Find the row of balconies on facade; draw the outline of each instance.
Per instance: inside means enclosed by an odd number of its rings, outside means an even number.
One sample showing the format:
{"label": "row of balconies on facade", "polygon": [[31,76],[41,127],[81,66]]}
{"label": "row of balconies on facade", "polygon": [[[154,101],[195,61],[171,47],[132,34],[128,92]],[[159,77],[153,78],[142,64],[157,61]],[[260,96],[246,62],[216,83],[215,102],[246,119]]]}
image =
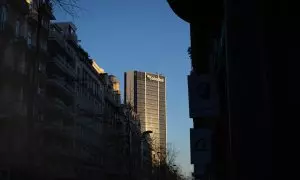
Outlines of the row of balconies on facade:
{"label": "row of balconies on facade", "polygon": [[[96,74],[101,82],[105,91],[102,90],[99,95],[93,86],[88,87],[88,82],[83,82],[85,88],[79,87],[90,95],[81,96],[75,93],[78,89],[75,90],[75,85],[81,86],[75,77],[77,77],[77,73],[71,64],[64,58],[57,53],[53,53],[56,55],[50,61],[56,64],[56,67],[66,73],[52,72],[50,75],[48,72],[48,83],[53,85],[60,90],[66,95],[72,96],[74,100],[71,106],[68,106],[58,97],[51,102],[52,112],[57,114],[56,120],[51,121],[42,125],[45,127],[45,132],[49,132],[54,136],[69,139],[69,141],[74,143],[74,147],[68,148],[62,147],[65,145],[50,146],[52,153],[60,153],[73,158],[77,158],[86,163],[93,161],[93,160],[101,164],[101,158],[96,160],[95,159],[95,149],[99,150],[99,156],[105,156],[107,152],[101,152],[108,147],[107,141],[113,142],[114,137],[120,141],[119,147],[126,147],[124,144],[128,136],[126,134],[126,128],[117,128],[115,124],[116,116],[108,116],[107,114],[109,110],[104,110],[105,100],[110,102],[114,106],[108,106],[113,113],[117,112],[120,105],[120,95],[107,85],[104,83],[99,74]],[[61,32],[54,30],[50,30],[49,40],[58,42],[61,47],[60,51],[63,50],[67,52],[70,57],[68,60],[73,60],[75,65],[78,61],[78,51],[66,41],[68,37]],[[108,165],[111,160],[119,151],[111,151],[108,161],[104,163]],[[103,107],[98,107],[94,105],[95,100]],[[116,162],[110,165],[116,168]],[[69,125],[65,125],[67,120],[69,121]],[[118,123],[124,126],[126,126],[125,123]],[[112,170],[117,171],[117,169],[111,168]],[[91,66],[91,72],[93,67]]]}
{"label": "row of balconies on facade", "polygon": [[[96,129],[92,130],[91,126],[95,125],[95,122],[86,121],[89,119],[79,119],[75,121],[77,122],[75,126],[63,127],[63,124],[50,125],[45,129],[49,132],[50,131],[53,135],[57,136],[58,135],[64,138],[68,138],[76,144],[80,144],[84,143],[91,148],[98,149],[98,156],[109,156],[107,149],[114,149],[118,147],[122,149],[126,148],[124,138],[127,139],[127,136],[121,137],[119,133],[110,128],[108,129],[104,124],[100,125],[102,128],[99,133]],[[78,154],[65,153],[65,155],[71,156],[72,155],[83,160],[91,160],[91,153],[89,149],[85,149],[85,150]],[[68,149],[63,148],[62,145],[57,145],[50,148],[53,153],[63,154]],[[79,148],[80,149],[82,145],[78,146],[79,147],[74,147],[73,151]],[[111,154],[111,161],[115,155]],[[112,150],[108,152],[113,153]],[[117,141],[122,144],[116,143]],[[118,153],[122,153],[119,150]],[[108,162],[104,164],[108,165]],[[53,150],[56,151],[57,152],[53,152]],[[43,126],[45,127],[45,123]],[[86,127],[90,125],[90,127]]]}
{"label": "row of balconies on facade", "polygon": [[13,117],[25,117],[27,113],[26,110],[27,110],[26,106],[25,101],[15,101],[11,102],[3,101],[3,99],[1,99],[1,103],[2,105],[0,107],[0,121],[4,119],[11,119]]}
{"label": "row of balconies on facade", "polygon": [[120,105],[120,100],[121,102],[120,98],[121,98],[119,94],[111,88],[107,87],[106,89],[105,87],[105,98],[116,107],[119,107]]}
{"label": "row of balconies on facade", "polygon": [[53,28],[50,28],[48,41],[56,41],[58,44],[69,57],[74,60],[78,58],[77,55],[78,54],[74,51],[72,46],[67,42],[65,36],[64,38],[63,32],[59,32],[59,30],[52,27]]}
{"label": "row of balconies on facade", "polygon": [[48,83],[50,83],[57,86],[58,87],[64,91],[66,95],[70,96],[74,96],[75,95],[75,91],[74,86],[70,85],[65,78],[60,76],[54,75],[53,75],[48,79]]}
{"label": "row of balconies on facade", "polygon": [[[28,18],[31,22],[32,20],[32,23],[38,23],[38,15],[37,10],[34,9],[34,10],[29,11]],[[43,29],[47,31],[49,30],[49,20],[40,19],[42,20],[40,20],[41,22],[41,28],[45,28]]]}
{"label": "row of balconies on facade", "polygon": [[[101,138],[101,132],[98,132],[93,126],[89,125],[87,119],[93,121],[96,117],[88,117],[84,119],[80,117],[72,106],[67,106],[65,102],[58,97],[56,97],[48,102],[40,105],[47,105],[45,109],[50,110],[51,114],[56,116],[53,118],[46,118],[42,121],[37,123],[35,127],[44,133],[54,137],[56,136],[61,137],[58,139],[69,139],[65,141],[55,144],[49,144],[44,140],[46,153],[54,157],[58,157],[60,156],[55,156],[57,153],[66,157],[78,158],[86,162],[91,162],[96,157],[92,154],[96,151],[85,148],[86,146],[78,145],[81,143],[85,143],[89,146],[95,149],[106,148],[100,143],[105,142]],[[48,74],[48,78],[47,82],[63,92],[64,95],[75,96],[75,92],[74,83],[69,81],[72,78],[68,79],[65,75],[52,73],[53,74]],[[76,76],[76,73],[71,64],[66,61],[66,59],[58,55],[51,60],[59,68],[68,75],[72,77]],[[53,40],[57,41],[61,46],[73,60],[75,60],[77,52],[67,43],[65,37],[62,37],[59,33],[54,36],[50,35],[49,39],[54,38]],[[95,109],[91,114],[101,114],[103,110]],[[34,43],[31,38],[29,43],[33,45],[31,49],[34,50]],[[68,146],[68,142],[73,142],[75,146]],[[31,14],[31,19],[36,20],[37,17]],[[10,32],[14,32],[14,28],[9,23],[11,30]],[[44,28],[48,27],[46,23],[41,23]],[[8,107],[19,107],[15,104],[13,105],[9,105]],[[40,71],[43,72],[43,67],[40,67]],[[13,110],[8,108],[3,110],[7,111],[8,110]],[[78,123],[81,119],[85,122]],[[49,92],[53,89],[49,88]],[[14,112],[19,110],[16,108]],[[50,33],[54,33],[51,30]]]}
{"label": "row of balconies on facade", "polygon": [[[89,146],[91,146],[95,148],[100,149],[104,146],[97,142],[101,142],[101,133],[97,133],[96,131],[92,131],[88,128],[82,125],[77,123],[73,120],[71,120],[72,124],[68,125],[64,125],[61,121],[52,122],[46,121],[42,122],[40,128],[42,128],[45,135],[47,137],[52,139],[49,143],[50,147],[57,148],[65,148],[70,150],[73,149],[77,149],[79,148],[74,146],[77,144],[85,144]],[[57,142],[53,144],[50,143],[53,142]],[[65,150],[60,151],[62,152],[62,154]],[[59,151],[55,153],[59,153],[61,152]]]}
{"label": "row of balconies on facade", "polygon": [[57,54],[55,57],[54,56],[50,62],[52,62],[56,64],[57,66],[58,67],[64,72],[68,74],[70,76],[74,78],[76,75],[74,67],[69,63],[67,62],[65,58],[64,58],[60,55]]}
{"label": "row of balconies on facade", "polygon": [[64,117],[73,117],[74,115],[73,107],[71,106],[67,106],[61,99],[57,98],[48,98],[47,102],[45,106],[46,107],[48,112],[59,117],[59,116]]}

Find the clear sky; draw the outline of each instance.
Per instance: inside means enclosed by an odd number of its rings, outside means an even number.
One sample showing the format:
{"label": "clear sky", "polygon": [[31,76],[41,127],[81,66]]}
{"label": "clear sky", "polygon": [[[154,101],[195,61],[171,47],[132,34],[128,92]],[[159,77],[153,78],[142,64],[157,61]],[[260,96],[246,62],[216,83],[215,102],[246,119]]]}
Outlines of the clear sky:
{"label": "clear sky", "polygon": [[72,20],[78,28],[77,33],[83,47],[90,55],[106,72],[116,75],[121,81],[122,93],[123,91],[123,72],[131,70],[137,70],[156,73],[157,72],[161,73],[167,77],[167,141],[173,144],[179,152],[177,162],[186,173],[191,172],[190,157],[189,130],[192,126],[192,120],[189,119],[188,110],[187,77],[191,68],[191,64],[187,53],[187,49],[190,43],[189,37],[189,25],[178,17],[174,13],[168,5],[166,0],[81,0],[79,6],[82,8],[78,14],[79,18],[72,18],[59,11],[56,11],[57,20],[61,21]]}

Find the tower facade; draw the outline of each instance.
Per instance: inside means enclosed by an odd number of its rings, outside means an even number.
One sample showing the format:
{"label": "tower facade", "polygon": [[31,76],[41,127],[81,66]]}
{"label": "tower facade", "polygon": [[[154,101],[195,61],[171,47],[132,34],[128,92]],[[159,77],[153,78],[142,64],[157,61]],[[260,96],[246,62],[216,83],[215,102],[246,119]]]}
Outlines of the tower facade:
{"label": "tower facade", "polygon": [[126,103],[130,103],[138,114],[140,118],[141,122],[141,127],[142,131],[153,131],[152,135],[154,150],[164,154],[166,150],[166,78],[159,74],[149,73],[147,72],[131,71],[125,73],[124,80],[125,81],[124,92],[125,92],[124,99]]}

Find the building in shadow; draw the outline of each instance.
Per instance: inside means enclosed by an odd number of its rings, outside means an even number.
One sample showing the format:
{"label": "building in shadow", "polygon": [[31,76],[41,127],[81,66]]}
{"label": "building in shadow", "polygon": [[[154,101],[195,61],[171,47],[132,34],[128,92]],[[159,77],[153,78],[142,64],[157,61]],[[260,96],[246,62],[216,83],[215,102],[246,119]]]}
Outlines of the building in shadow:
{"label": "building in shadow", "polygon": [[105,72],[79,43],[77,35],[77,27],[71,22],[49,22],[54,18],[52,14],[52,6],[47,1],[9,0],[0,0],[0,179],[10,180],[29,179],[43,179],[47,180],[62,179],[128,179],[132,180],[144,177],[143,172],[151,173],[152,169],[149,144],[145,142],[146,138],[141,128],[140,118],[131,106],[121,101],[120,81],[116,77]]}
{"label": "building in shadow", "polygon": [[177,15],[190,24],[190,34],[191,46],[189,50],[192,67],[189,77],[189,102],[190,116],[193,120],[193,127],[191,131],[191,161],[194,166],[194,174],[197,179],[271,179],[272,173],[272,85],[271,80],[272,74],[271,61],[276,53],[275,49],[283,46],[276,43],[272,44],[273,35],[269,34],[275,26],[271,27],[272,16],[268,16],[268,11],[271,6],[265,6],[263,1],[251,1],[245,0],[237,2],[230,0],[216,0],[199,2],[192,0],[168,0],[169,5]]}
{"label": "building in shadow", "polygon": [[36,128],[37,122],[42,121],[44,117],[44,107],[46,83],[47,79],[46,72],[46,63],[49,58],[47,47],[47,42],[49,31],[49,24],[50,20],[54,19],[52,12],[52,6],[46,1],[35,4],[33,3],[37,1],[13,0],[1,0],[0,3],[0,103],[0,170],[2,174],[6,174],[3,179],[8,178],[23,177],[27,174],[34,171],[39,165],[33,162],[39,161],[39,157],[35,155],[39,150],[40,142],[39,136],[37,136],[38,129]]}

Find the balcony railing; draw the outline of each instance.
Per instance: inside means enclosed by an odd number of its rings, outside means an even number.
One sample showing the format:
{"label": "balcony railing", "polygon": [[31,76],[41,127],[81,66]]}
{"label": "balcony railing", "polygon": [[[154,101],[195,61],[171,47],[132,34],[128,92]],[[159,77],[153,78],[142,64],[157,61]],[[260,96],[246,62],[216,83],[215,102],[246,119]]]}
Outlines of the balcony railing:
{"label": "balcony railing", "polygon": [[55,62],[53,63],[57,64],[58,67],[61,68],[62,71],[67,73],[69,75],[73,77],[75,77],[76,74],[74,68],[68,63],[67,63],[65,59],[59,55],[56,55],[51,62]]}
{"label": "balcony railing", "polygon": [[51,98],[46,101],[46,104],[47,112],[53,114],[51,115],[55,115],[55,117],[59,117],[63,118],[67,117],[68,118],[73,117],[75,116],[73,110],[72,112],[72,107],[67,106],[63,101],[58,98]]}
{"label": "balcony railing", "polygon": [[58,87],[60,88],[68,95],[74,96],[75,91],[74,87],[73,87],[66,82],[63,77],[55,76],[57,75],[52,75],[48,80],[48,82],[54,84]]}
{"label": "balcony railing", "polygon": [[1,101],[2,105],[0,105],[0,122],[1,120],[2,119],[20,117],[25,116],[26,114],[26,107],[22,101],[3,101],[3,100]]}
{"label": "balcony railing", "polygon": [[66,48],[66,43],[63,37],[62,33],[59,32],[55,30],[51,30],[49,33],[49,39],[52,40],[56,40],[60,46],[64,49]]}
{"label": "balcony railing", "polygon": [[[77,142],[87,144],[90,146],[92,146],[98,149],[101,149],[103,147],[103,143],[101,143],[102,137],[101,133],[97,132],[94,130],[85,126],[81,125],[82,128],[77,128],[78,131],[74,134],[74,137]],[[83,133],[83,135],[81,131],[85,131]]]}
{"label": "balcony railing", "polygon": [[50,30],[49,33],[49,40],[54,40],[58,42],[58,43],[64,50],[69,56],[69,57],[73,59],[75,58],[75,54],[76,54],[72,47],[68,44],[64,36],[63,32],[59,32],[56,30]]}
{"label": "balcony railing", "polygon": [[75,129],[74,131],[74,126],[65,126],[64,127],[63,122],[59,121],[42,121],[44,122],[40,122],[36,123],[36,127],[40,132],[41,133],[47,135],[52,135],[57,136],[63,139],[69,140],[73,140],[74,139],[74,135]]}
{"label": "balcony railing", "polygon": [[[37,9],[33,9],[29,11],[29,16],[28,14],[29,19],[33,20],[35,23],[38,23],[38,14],[36,10]],[[49,30],[49,21],[45,21],[41,19],[41,27],[45,28],[45,30]]]}
{"label": "balcony railing", "polygon": [[77,44],[78,40],[78,38],[76,34],[74,33],[72,34],[70,34],[66,35],[66,39],[72,41],[73,41],[74,44]]}
{"label": "balcony railing", "polygon": [[120,106],[120,100],[118,100],[116,94],[112,91],[108,89],[106,89],[105,94],[105,98],[113,104],[113,105],[117,107]]}
{"label": "balcony railing", "polygon": [[44,2],[41,6],[40,4],[40,9],[42,12],[47,14],[50,18],[50,20],[55,20],[55,18],[53,14],[53,3],[51,3],[51,1],[46,2],[48,1]]}

